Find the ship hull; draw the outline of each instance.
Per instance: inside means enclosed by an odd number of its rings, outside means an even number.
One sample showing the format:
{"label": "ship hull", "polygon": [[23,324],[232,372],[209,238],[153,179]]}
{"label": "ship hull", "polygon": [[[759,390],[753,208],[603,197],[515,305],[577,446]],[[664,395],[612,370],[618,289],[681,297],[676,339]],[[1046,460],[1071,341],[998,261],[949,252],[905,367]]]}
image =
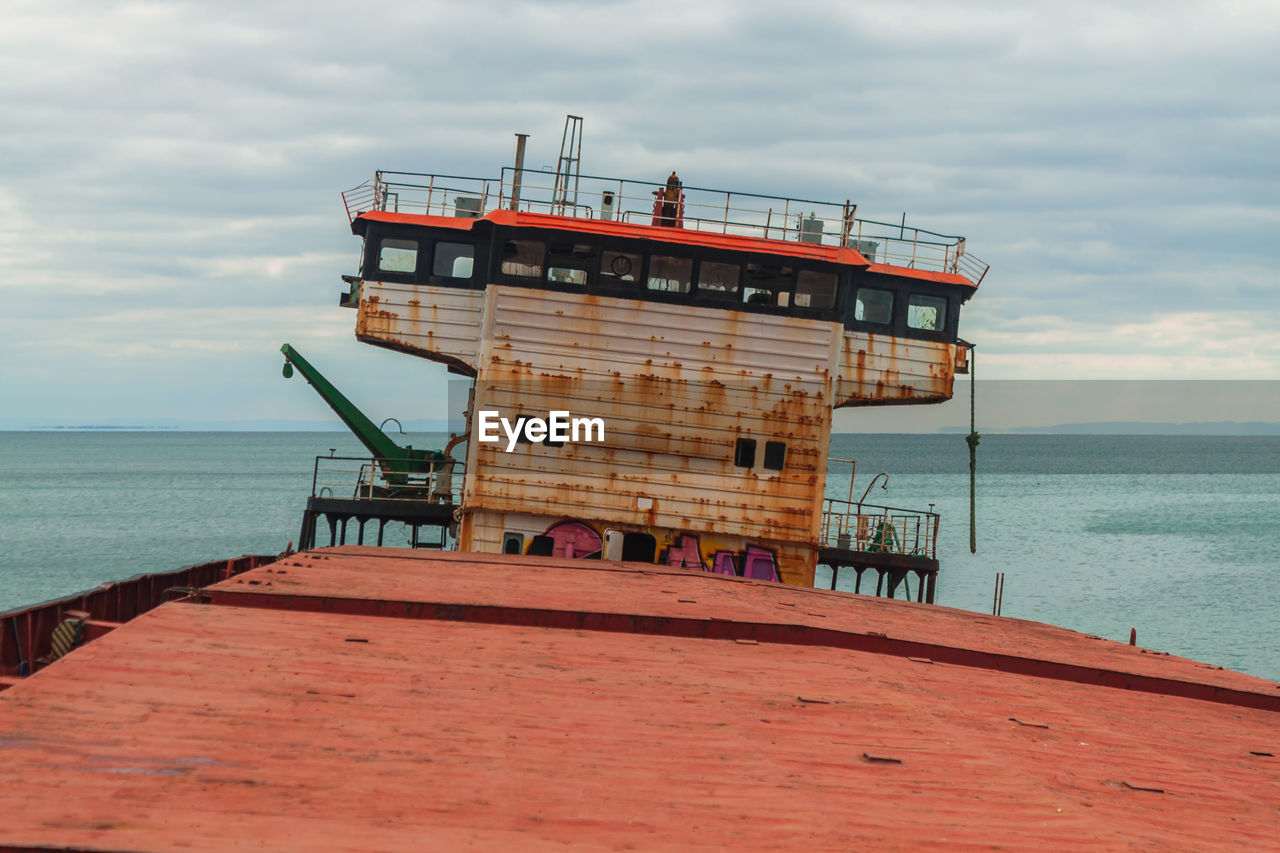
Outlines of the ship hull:
{"label": "ship hull", "polygon": [[272,849],[504,849],[583,848],[917,849],[930,846],[1079,847],[1269,845],[1280,805],[1280,690],[1270,682],[1036,623],[649,565],[347,547],[306,552],[231,578],[135,619],[1,693],[0,846],[122,850],[217,849],[254,844]]}

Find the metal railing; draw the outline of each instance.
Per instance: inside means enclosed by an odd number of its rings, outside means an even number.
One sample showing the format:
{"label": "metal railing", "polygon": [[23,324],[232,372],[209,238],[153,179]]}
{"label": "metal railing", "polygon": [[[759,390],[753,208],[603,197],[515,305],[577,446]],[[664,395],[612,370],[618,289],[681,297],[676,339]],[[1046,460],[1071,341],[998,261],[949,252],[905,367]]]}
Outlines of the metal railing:
{"label": "metal railing", "polygon": [[[989,266],[966,252],[964,238],[908,225],[905,216],[897,223],[857,218],[855,204],[773,196],[681,185],[682,227],[689,230],[855,248],[871,262],[961,275],[979,285]],[[653,224],[655,197],[667,184],[590,175],[576,176],[572,188],[557,184],[555,171],[525,168],[518,175],[513,167],[504,167],[498,179],[411,172],[377,171],[374,179],[342,194],[350,220],[369,210],[453,216],[478,216],[508,206],[514,189],[518,186],[519,210],[579,218]]]}
{"label": "metal railing", "polygon": [[829,498],[824,501],[820,540],[820,546],[852,551],[919,556],[935,559],[940,516],[934,512],[882,506]]}
{"label": "metal railing", "polygon": [[432,461],[362,457],[316,456],[311,497],[363,500],[398,500],[458,505],[463,485],[462,463],[451,459]]}
{"label": "metal railing", "polygon": [[502,199],[490,194],[490,179],[440,174],[377,171],[374,179],[342,193],[350,220],[369,210],[451,216],[460,215],[460,210],[467,215],[480,216],[492,209],[502,206]]}

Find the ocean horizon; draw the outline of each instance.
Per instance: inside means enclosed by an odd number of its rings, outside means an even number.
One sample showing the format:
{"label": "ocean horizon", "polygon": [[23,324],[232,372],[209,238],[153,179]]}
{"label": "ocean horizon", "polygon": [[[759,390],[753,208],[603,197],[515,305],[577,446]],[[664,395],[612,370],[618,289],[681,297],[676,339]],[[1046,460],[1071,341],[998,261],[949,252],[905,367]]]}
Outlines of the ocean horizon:
{"label": "ocean horizon", "polygon": [[[1001,426],[977,425],[979,434],[1111,435],[1280,436],[1280,422],[1222,420],[1186,422],[1136,421],[1093,421],[1044,425]],[[342,425],[332,421],[253,420],[249,421],[205,421],[144,424],[42,424],[37,421],[0,421],[0,432],[287,432],[292,433],[347,432]],[[832,435],[944,435],[967,434],[970,428],[952,425],[917,431],[875,430],[833,430]],[[411,420],[404,421],[403,426],[409,433],[448,433],[446,420]]]}
{"label": "ocean horizon", "polygon": [[[1280,569],[1280,438],[1268,436],[1189,436],[985,434],[978,449],[977,554],[968,550],[968,453],[963,434],[838,434],[832,436],[831,457],[856,459],[855,500],[876,474],[888,474],[888,490],[876,486],[866,502],[940,512],[938,604],[990,613],[996,574],[1005,573],[1003,615],[1054,624],[1124,642],[1135,628],[1139,645],[1274,679],[1280,678],[1280,592],[1274,582]],[[224,432],[110,429],[3,432],[0,447],[0,612],[56,598],[113,580],[251,553],[275,554],[297,540],[316,456],[367,454],[347,432]],[[848,464],[830,462],[826,495],[845,499],[850,491]],[[441,446],[443,433],[409,432],[402,440],[417,447]],[[840,576],[840,589],[852,589],[852,577]],[[829,585],[829,575],[820,570],[817,585]],[[398,543],[389,527],[387,544]]]}

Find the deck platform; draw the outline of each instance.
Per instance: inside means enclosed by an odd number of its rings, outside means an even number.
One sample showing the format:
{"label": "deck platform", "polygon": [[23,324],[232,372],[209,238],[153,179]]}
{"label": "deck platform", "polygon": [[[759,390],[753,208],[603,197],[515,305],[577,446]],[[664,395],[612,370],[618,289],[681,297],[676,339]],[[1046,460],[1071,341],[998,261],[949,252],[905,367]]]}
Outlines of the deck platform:
{"label": "deck platform", "polygon": [[149,850],[296,849],[319,850],[520,849],[912,849],[958,845],[1026,849],[1272,847],[1280,824],[1280,687],[1272,682],[1039,624],[943,608],[636,564],[346,547],[302,553],[210,586],[194,599],[162,605],[0,692],[0,849]]}

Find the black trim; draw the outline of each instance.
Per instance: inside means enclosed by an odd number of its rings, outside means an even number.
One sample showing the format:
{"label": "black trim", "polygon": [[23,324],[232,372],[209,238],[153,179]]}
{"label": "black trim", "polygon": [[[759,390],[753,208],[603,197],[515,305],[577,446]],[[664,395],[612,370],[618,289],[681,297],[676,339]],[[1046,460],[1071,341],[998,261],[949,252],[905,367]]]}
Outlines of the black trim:
{"label": "black trim", "polygon": [[[481,220],[468,230],[362,220],[365,241],[362,269],[377,270],[377,250],[383,238],[418,240],[420,246],[415,273],[376,273],[376,280],[483,290],[490,283],[558,292],[595,295],[745,312],[791,316],[843,324],[846,329],[895,337],[953,342],[958,336],[960,306],[973,294],[968,288],[785,255],[736,251],[649,239],[619,237],[523,226],[499,226]],[[693,262],[691,287],[688,293],[648,290],[650,255],[689,257]],[[750,284],[748,264],[766,264],[790,269],[785,285],[787,305],[753,303],[743,299]],[[501,273],[501,247],[510,240],[536,240],[545,244],[541,277],[514,276]],[[436,242],[473,243],[476,247],[472,277],[463,279],[431,275]],[[838,282],[833,306],[794,306],[797,275],[801,271],[835,274]],[[894,292],[893,320],[887,325],[854,320],[855,293],[862,286]],[[947,300],[946,327],[938,332],[907,327],[907,305],[911,293]],[[701,291],[698,285],[703,262],[729,263],[740,266],[738,297],[730,299],[721,291]],[[590,246],[571,266],[588,271],[586,285],[546,280],[554,264],[552,246]],[[625,282],[600,273],[605,252],[620,252],[640,256],[635,282]]]}

